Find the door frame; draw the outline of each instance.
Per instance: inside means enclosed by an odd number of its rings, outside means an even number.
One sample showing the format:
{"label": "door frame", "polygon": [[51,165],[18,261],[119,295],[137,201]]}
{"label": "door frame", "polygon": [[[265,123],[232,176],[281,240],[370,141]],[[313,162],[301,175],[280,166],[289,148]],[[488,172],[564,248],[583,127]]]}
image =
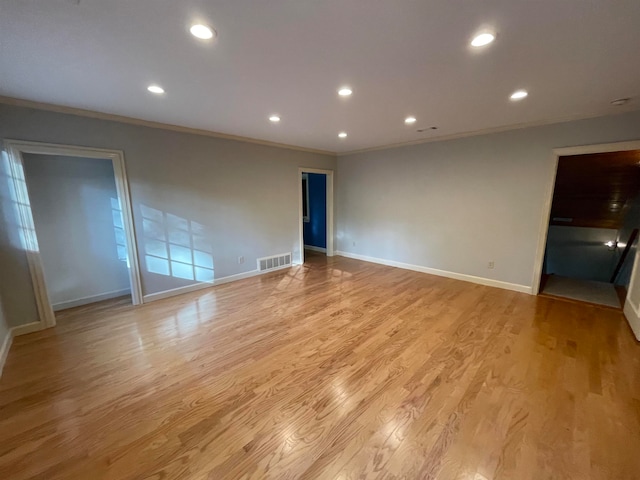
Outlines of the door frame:
{"label": "door frame", "polygon": [[18,202],[18,208],[24,241],[24,246],[34,291],[39,321],[20,326],[14,329],[14,335],[20,335],[56,326],[56,320],[47,291],[42,260],[39,250],[38,243],[24,170],[23,154],[33,154],[77,157],[88,159],[100,159],[111,160],[113,168],[118,199],[121,207],[129,261],[129,272],[131,287],[132,303],[137,306],[143,303],[139,261],[133,221],[133,213],[123,151],[116,150],[15,140],[4,140],[4,145],[8,154],[11,175]]}
{"label": "door frame", "polygon": [[310,168],[298,167],[297,186],[299,205],[298,213],[299,233],[299,243],[300,253],[298,259],[298,264],[304,264],[304,258],[303,209],[302,192],[300,187],[303,173],[314,173],[326,175],[326,228],[327,234],[326,243],[326,257],[334,256],[334,170]]}
{"label": "door frame", "polygon": [[[537,295],[539,291],[548,232],[552,204],[559,158],[562,156],[581,155],[613,152],[635,150],[640,150],[640,140],[630,141],[559,148],[553,149],[550,162],[552,166],[548,182],[545,203],[543,204],[541,220],[538,237],[538,241],[531,288],[532,295]],[[632,277],[638,262],[634,260],[634,269],[632,272]]]}

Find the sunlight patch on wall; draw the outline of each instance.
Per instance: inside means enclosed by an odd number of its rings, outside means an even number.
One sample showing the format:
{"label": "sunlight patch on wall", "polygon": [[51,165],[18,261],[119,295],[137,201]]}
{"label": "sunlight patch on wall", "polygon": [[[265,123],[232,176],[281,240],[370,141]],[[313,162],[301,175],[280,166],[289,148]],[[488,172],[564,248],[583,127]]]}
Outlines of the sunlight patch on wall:
{"label": "sunlight patch on wall", "polygon": [[188,280],[194,280],[200,282],[214,282],[214,269],[211,245],[207,241],[204,225],[145,205],[141,205],[143,224],[145,263],[148,272]]}
{"label": "sunlight patch on wall", "polygon": [[0,197],[2,201],[3,216],[8,227],[12,243],[15,247],[26,251],[35,252],[39,250],[28,194],[26,182],[22,165],[11,160],[6,152],[2,150],[0,166],[0,184],[4,187],[0,189]]}
{"label": "sunlight patch on wall", "polygon": [[118,259],[121,261],[126,262],[128,269],[130,265],[128,256],[128,252],[121,205],[118,198],[111,197],[111,210],[115,236]]}

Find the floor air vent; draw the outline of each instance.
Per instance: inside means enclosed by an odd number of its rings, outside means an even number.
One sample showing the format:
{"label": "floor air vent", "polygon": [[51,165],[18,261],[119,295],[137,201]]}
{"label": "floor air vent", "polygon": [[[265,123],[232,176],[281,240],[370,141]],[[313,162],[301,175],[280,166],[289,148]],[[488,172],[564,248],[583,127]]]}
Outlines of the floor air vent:
{"label": "floor air vent", "polygon": [[286,253],[284,254],[276,255],[268,257],[259,258],[257,262],[258,272],[266,271],[278,269],[287,267],[291,266],[291,253]]}

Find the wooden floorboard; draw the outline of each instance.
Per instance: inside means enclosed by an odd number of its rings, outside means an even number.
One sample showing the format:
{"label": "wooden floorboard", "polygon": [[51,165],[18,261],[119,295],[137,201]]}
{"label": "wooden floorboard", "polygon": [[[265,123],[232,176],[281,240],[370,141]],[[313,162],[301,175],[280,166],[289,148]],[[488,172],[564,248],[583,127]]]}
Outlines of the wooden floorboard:
{"label": "wooden floorboard", "polygon": [[0,479],[386,479],[536,480],[547,479],[640,479],[640,349],[620,311],[559,301],[344,258],[309,255],[306,265],[135,307],[125,299],[60,312],[56,328],[15,338],[0,383]]}

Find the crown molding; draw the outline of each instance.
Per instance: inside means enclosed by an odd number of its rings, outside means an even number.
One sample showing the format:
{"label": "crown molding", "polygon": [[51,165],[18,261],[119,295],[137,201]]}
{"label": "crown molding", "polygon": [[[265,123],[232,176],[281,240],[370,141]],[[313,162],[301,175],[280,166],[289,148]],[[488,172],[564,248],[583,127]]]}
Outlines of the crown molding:
{"label": "crown molding", "polygon": [[298,151],[339,157],[422,144],[504,132],[600,117],[611,116],[640,111],[640,106],[633,108],[616,107],[615,112],[582,114],[563,117],[488,128],[403,142],[387,144],[342,152],[337,152],[279,143],[270,141],[175,125],[83,109],[4,96],[0,96],[0,104],[29,108],[129,124],[184,133],[230,140]]}
{"label": "crown molding", "polygon": [[551,119],[508,125],[458,133],[404,142],[395,143],[336,153],[338,157],[383,150],[436,142],[445,141],[470,137],[497,133],[556,124],[601,117],[618,115],[640,111],[640,107],[635,107],[604,114],[600,113],[583,114]]}
{"label": "crown molding", "polygon": [[325,155],[336,156],[335,152],[280,143],[248,137],[240,136],[164,123],[105,113],[89,110],[33,101],[11,97],[0,96],[0,104],[22,107],[73,115],[146,127],[173,131],[177,132],[249,143],[272,147]]}

